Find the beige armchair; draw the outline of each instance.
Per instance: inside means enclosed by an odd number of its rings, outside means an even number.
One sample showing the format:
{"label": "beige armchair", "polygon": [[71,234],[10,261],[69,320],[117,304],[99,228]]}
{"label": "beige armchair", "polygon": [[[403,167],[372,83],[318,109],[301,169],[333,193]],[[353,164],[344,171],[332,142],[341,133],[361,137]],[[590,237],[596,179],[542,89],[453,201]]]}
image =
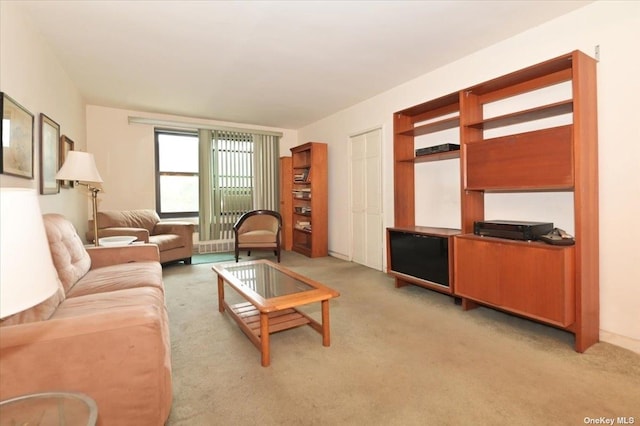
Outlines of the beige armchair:
{"label": "beige armchair", "polygon": [[252,250],[273,250],[278,262],[280,262],[281,230],[282,226],[282,220],[281,215],[277,212],[269,210],[253,210],[242,215],[235,224],[233,228],[235,239],[235,256],[236,262],[238,262],[240,249],[246,249],[249,256]]}
{"label": "beige armchair", "polygon": [[[143,210],[113,211],[104,211],[98,212],[98,232],[99,238],[111,236],[134,236],[140,241],[157,245],[160,253],[160,262],[165,263],[173,261],[182,261],[186,264],[191,264],[191,258],[193,250],[193,240],[194,224],[183,221],[161,221],[155,210],[145,209]],[[94,241],[93,223],[90,219],[86,237],[89,242]]]}

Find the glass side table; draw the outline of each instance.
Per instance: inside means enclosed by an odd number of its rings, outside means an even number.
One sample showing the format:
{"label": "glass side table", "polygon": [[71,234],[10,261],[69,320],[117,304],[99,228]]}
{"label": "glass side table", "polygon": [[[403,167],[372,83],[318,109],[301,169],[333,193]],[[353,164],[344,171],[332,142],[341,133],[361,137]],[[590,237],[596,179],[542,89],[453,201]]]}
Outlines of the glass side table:
{"label": "glass side table", "polygon": [[0,426],[51,426],[55,425],[76,426],[92,426],[96,424],[98,412],[96,402],[85,394],[71,392],[45,392],[17,397],[0,402]]}

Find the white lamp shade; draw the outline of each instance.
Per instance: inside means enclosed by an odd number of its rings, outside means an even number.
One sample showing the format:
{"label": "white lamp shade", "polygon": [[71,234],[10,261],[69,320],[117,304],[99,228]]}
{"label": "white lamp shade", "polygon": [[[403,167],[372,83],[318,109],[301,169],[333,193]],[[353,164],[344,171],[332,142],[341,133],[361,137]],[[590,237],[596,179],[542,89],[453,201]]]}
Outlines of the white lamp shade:
{"label": "white lamp shade", "polygon": [[20,312],[38,304],[54,294],[59,287],[57,273],[52,260],[43,220],[35,190],[20,188],[0,188],[0,318],[4,318],[15,313]]}
{"label": "white lamp shade", "polygon": [[103,181],[97,169],[93,154],[79,151],[68,151],[65,162],[56,175],[56,180],[66,180],[99,183]]}

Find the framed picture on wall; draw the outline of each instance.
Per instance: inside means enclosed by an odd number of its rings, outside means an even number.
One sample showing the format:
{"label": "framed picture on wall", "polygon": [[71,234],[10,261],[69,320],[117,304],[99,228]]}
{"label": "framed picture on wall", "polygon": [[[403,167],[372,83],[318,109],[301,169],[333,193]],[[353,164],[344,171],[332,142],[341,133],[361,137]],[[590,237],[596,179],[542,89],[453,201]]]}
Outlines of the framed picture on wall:
{"label": "framed picture on wall", "polygon": [[2,118],[0,126],[0,132],[2,140],[2,149],[0,152],[0,173],[30,179],[34,179],[34,167],[33,163],[34,149],[33,131],[34,123],[34,116],[19,104],[4,93],[0,93],[0,110],[2,110]]}
{"label": "framed picture on wall", "polygon": [[[62,167],[67,157],[69,151],[74,150],[74,142],[65,135],[61,136],[60,144],[59,163],[58,170]],[[60,180],[60,186],[63,188],[74,188],[74,181],[70,180]]]}
{"label": "framed picture on wall", "polygon": [[40,193],[44,195],[59,193],[60,186],[59,182],[55,177],[58,170],[59,160],[60,126],[54,121],[43,113],[40,113],[40,120],[41,127],[40,136]]}

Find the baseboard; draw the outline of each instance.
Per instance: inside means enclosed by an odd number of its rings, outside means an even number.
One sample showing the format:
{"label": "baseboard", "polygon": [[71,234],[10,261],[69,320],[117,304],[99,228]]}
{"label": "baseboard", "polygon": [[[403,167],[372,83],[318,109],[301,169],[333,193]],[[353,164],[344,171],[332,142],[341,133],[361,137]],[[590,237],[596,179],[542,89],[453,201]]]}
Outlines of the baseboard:
{"label": "baseboard", "polygon": [[332,251],[330,251],[328,252],[329,256],[337,258],[348,262],[352,260],[346,255]]}
{"label": "baseboard", "polygon": [[601,330],[600,331],[600,341],[606,342],[632,351],[640,354],[640,341],[632,338]]}

